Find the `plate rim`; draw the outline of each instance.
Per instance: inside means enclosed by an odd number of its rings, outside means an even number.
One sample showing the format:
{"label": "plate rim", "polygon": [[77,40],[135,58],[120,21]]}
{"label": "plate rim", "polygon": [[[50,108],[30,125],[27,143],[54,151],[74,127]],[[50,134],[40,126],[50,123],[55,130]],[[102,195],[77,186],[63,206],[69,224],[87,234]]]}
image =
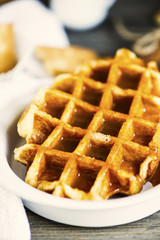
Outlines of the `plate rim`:
{"label": "plate rim", "polygon": [[[15,113],[15,118],[6,124],[4,120],[0,121],[0,150],[2,154],[0,165],[1,166],[0,171],[0,184],[9,190],[13,192],[21,198],[37,203],[45,205],[45,204],[50,205],[61,208],[73,209],[82,210],[82,209],[86,210],[90,210],[115,209],[121,207],[132,206],[132,205],[147,201],[152,199],[152,198],[160,196],[160,185],[155,186],[145,191],[131,196],[127,196],[122,198],[103,200],[98,201],[80,200],[67,199],[55,196],[41,191],[31,186],[26,183],[15,174],[9,165],[7,158],[7,148],[8,148],[6,131],[12,121],[17,117]],[[19,105],[25,105],[22,100],[21,104],[19,102],[18,106],[12,108],[11,111],[6,108],[6,104],[4,103],[2,108],[5,114],[9,113],[10,114],[16,109],[23,107]],[[20,98],[24,94],[22,90],[21,93],[17,97],[16,93],[11,94],[9,98],[10,102],[13,102],[14,100],[19,101],[16,99]],[[8,179],[12,179],[13,183],[12,185],[16,184],[20,187],[18,188],[14,186],[11,187],[9,183],[4,180],[4,172],[8,174]],[[31,94],[33,99],[33,93],[35,93],[34,88]],[[26,89],[22,89],[24,90],[26,95]],[[29,87],[28,91],[32,90]],[[160,205],[159,208],[160,210]]]}

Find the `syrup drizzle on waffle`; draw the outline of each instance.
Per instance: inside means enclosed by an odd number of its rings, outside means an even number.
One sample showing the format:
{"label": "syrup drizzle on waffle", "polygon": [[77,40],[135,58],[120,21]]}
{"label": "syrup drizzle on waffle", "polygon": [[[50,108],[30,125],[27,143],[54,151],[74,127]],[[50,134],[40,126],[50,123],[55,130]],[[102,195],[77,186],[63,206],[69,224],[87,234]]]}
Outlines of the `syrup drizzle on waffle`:
{"label": "syrup drizzle on waffle", "polygon": [[31,104],[22,115],[18,123],[18,131],[20,135],[26,139],[26,144],[15,150],[15,159],[27,165],[28,169],[26,175],[25,181],[34,187],[46,192],[62,197],[83,200],[96,200],[107,199],[118,193],[130,195],[140,192],[143,186],[153,175],[158,167],[159,159],[160,133],[160,75],[154,62],[146,64],[133,53],[126,49],[119,49],[114,58],[108,59],[100,59],[86,63],[77,68],[75,74],[64,74],[57,76],[51,88],[41,88],[36,95]]}

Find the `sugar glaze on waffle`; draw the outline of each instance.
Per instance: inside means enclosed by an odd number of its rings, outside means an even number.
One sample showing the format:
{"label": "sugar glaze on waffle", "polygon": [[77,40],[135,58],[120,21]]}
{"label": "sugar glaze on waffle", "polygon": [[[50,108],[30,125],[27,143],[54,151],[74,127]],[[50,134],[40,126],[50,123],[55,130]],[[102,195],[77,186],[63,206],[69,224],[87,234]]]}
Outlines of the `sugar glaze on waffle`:
{"label": "sugar glaze on waffle", "polygon": [[39,90],[31,104],[22,115],[18,123],[18,131],[20,136],[26,138],[26,144],[16,149],[15,150],[15,160],[19,161],[27,165],[27,171],[25,181],[32,186],[43,191],[58,196],[81,200],[96,200],[107,199],[118,193],[128,195],[132,195],[141,191],[143,184],[150,180],[158,167],[159,159],[160,133],[160,75],[154,62],[146,64],[133,53],[126,49],[119,49],[114,58],[96,60],[84,64],[78,68],[74,74],[64,74],[57,76],[51,88],[44,87]]}

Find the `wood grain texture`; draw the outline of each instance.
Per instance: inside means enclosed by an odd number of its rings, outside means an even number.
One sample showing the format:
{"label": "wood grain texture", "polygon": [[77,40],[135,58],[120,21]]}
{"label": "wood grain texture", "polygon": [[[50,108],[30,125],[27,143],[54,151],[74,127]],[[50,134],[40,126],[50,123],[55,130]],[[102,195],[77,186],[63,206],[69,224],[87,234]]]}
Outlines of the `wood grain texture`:
{"label": "wood grain texture", "polygon": [[87,228],[70,226],[54,222],[41,217],[33,213],[29,210],[27,210],[27,213],[29,220],[31,228],[32,239],[37,240],[41,239],[46,240],[54,239],[57,240],[95,240],[111,240],[109,239],[118,240],[126,240],[130,239],[139,240],[160,240],[160,226],[159,222],[160,216],[160,211],[144,219],[131,223],[123,225],[111,227],[97,228]]}
{"label": "wood grain texture", "polygon": [[[117,0],[117,1],[110,11],[108,18],[98,27],[92,30],[88,31],[75,32],[68,30],[66,30],[71,44],[79,45],[91,48],[97,51],[100,56],[114,55],[117,49],[123,47],[131,49],[132,42],[125,40],[117,34],[113,26],[112,19],[115,15],[121,17],[124,22],[129,30],[136,32],[141,32],[145,33],[151,30],[155,27],[152,20],[153,13],[156,9],[160,8],[160,0]],[[117,240],[126,240],[131,239],[138,240],[156,240],[160,239],[160,211],[144,219],[135,222],[120,226],[101,228],[86,228],[69,226],[54,222],[46,219],[37,215],[29,210],[26,210],[31,228],[32,240],[48,240],[52,239],[59,240],[105,240],[110,239]]]}

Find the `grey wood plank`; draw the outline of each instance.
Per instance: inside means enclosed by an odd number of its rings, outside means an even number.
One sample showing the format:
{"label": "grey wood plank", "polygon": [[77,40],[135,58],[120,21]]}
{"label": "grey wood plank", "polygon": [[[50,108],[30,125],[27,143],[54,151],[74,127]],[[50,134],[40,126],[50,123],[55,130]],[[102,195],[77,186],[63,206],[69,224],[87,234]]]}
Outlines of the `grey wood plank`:
{"label": "grey wood plank", "polygon": [[159,222],[160,216],[160,211],[148,217],[138,221],[131,223],[112,227],[94,228],[90,228],[78,227],[66,225],[52,221],[46,219],[37,215],[29,210],[27,210],[27,214],[31,225],[32,240],[47,240],[54,239],[61,240],[59,239],[75,240],[73,239],[82,240],[88,240],[92,239],[103,240],[107,240],[111,239],[116,240],[116,239],[120,240],[137,239],[135,240],[143,239],[141,240],[149,239],[156,240],[160,239],[160,226]]}

